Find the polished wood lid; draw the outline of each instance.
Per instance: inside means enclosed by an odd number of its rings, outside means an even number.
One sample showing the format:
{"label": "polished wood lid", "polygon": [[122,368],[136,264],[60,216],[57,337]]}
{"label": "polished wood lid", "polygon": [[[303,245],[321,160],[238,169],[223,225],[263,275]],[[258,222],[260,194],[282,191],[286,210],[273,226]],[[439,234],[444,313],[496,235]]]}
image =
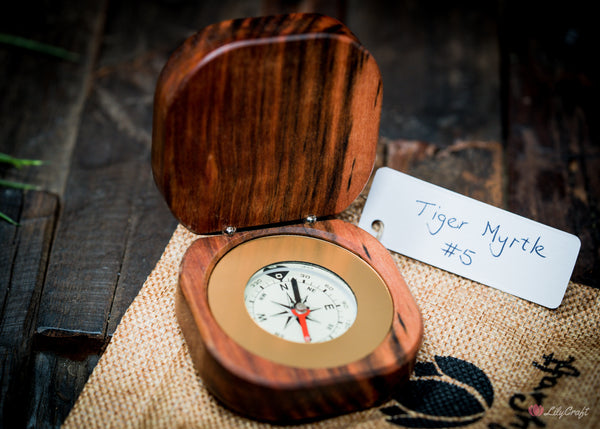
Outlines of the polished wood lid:
{"label": "polished wood lid", "polygon": [[319,217],[340,213],[356,198],[368,180],[374,164],[381,108],[382,88],[379,70],[373,58],[343,24],[331,18],[313,14],[287,15],[233,20],[210,26],[189,38],[171,57],[160,75],[155,94],[153,129],[152,165],[155,181],[175,216],[189,229],[198,233],[218,232],[230,226],[238,229],[300,220],[310,215]]}

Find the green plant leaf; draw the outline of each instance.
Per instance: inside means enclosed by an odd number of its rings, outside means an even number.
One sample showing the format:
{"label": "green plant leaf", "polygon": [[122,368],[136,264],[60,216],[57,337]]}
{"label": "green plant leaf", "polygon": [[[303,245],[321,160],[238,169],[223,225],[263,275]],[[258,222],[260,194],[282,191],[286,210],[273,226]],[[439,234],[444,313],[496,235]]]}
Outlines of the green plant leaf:
{"label": "green plant leaf", "polygon": [[[7,163],[17,168],[20,168],[24,166],[38,166],[43,164],[43,161],[39,160],[22,159],[16,158],[6,154],[0,153],[0,163]],[[12,181],[8,180],[0,179],[0,186],[19,189],[28,190],[38,190],[39,186],[17,182]],[[13,219],[1,212],[0,213],[0,220],[3,220],[13,225],[18,226],[19,224],[13,220]]]}
{"label": "green plant leaf", "polygon": [[78,62],[80,58],[80,55],[62,48],[25,38],[4,33],[0,33],[0,43],[6,44],[23,48],[53,56],[59,58],[73,62]]}
{"label": "green plant leaf", "polygon": [[0,179],[0,186],[1,186],[18,189],[29,190],[39,190],[39,186],[28,184]]}
{"label": "green plant leaf", "polygon": [[13,225],[18,226],[19,224],[13,220],[13,219],[1,212],[0,213],[0,219],[1,219]]}
{"label": "green plant leaf", "polygon": [[10,164],[19,169],[25,166],[39,166],[44,164],[44,162],[40,160],[24,159],[16,158],[6,154],[0,152],[0,162]]}

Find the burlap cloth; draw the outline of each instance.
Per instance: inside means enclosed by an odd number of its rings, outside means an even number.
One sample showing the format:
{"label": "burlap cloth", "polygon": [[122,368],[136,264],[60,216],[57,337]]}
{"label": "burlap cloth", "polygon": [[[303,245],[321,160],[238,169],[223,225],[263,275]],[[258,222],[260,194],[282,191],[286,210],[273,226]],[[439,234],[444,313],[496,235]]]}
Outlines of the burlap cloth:
{"label": "burlap cloth", "polygon": [[[563,302],[557,310],[551,310],[405,257],[393,255],[423,314],[424,340],[412,380],[388,403],[380,407],[302,426],[320,428],[466,427],[600,427],[600,376],[597,370],[600,354],[599,327],[600,291],[570,282]],[[241,418],[219,405],[203,386],[195,371],[175,316],[174,299],[180,262],[187,248],[197,237],[179,225],[161,258],[123,318],[110,343],[64,424],[65,428],[114,428],[137,427],[178,428],[262,428],[270,425]],[[535,418],[528,410],[534,404],[543,406],[543,414]],[[356,223],[357,209],[352,208],[341,217]],[[540,414],[542,408],[531,410]]]}

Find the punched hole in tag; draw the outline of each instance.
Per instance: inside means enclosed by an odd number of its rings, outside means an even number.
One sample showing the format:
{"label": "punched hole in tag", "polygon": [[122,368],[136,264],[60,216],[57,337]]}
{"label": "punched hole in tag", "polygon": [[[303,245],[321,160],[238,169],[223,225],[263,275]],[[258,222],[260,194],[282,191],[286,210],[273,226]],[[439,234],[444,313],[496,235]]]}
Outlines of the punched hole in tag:
{"label": "punched hole in tag", "polygon": [[383,234],[384,229],[384,225],[383,221],[376,219],[371,224],[371,228],[376,232],[375,237],[380,241]]}

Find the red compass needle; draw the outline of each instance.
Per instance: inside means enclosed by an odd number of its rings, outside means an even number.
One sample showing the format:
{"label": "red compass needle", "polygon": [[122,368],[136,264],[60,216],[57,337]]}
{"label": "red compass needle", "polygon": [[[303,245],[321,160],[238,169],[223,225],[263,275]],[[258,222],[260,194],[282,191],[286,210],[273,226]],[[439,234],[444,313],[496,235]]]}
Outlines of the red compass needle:
{"label": "red compass needle", "polygon": [[297,317],[300,324],[305,342],[311,342],[311,338],[309,334],[307,325],[306,320],[306,318],[310,312],[310,309],[305,307],[307,309],[305,310],[299,311],[295,308],[291,308],[291,312]]}

